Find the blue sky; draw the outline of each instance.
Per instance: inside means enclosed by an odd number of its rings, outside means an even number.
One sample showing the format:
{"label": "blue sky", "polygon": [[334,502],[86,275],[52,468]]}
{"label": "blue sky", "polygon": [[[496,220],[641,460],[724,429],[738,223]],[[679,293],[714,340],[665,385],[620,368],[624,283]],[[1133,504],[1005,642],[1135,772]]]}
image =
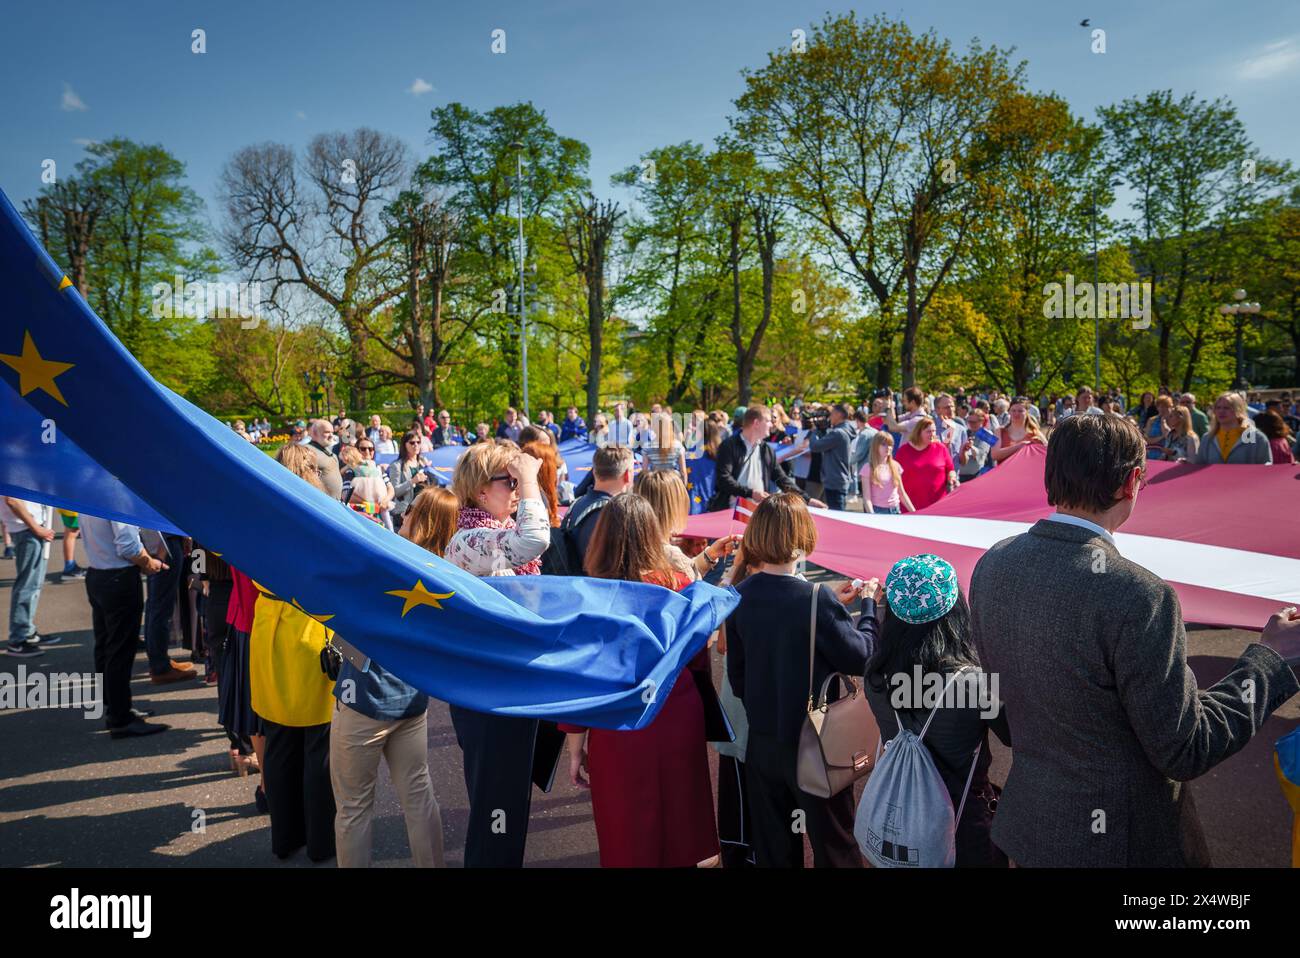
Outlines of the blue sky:
{"label": "blue sky", "polygon": [[[271,139],[302,147],[315,133],[368,126],[397,135],[423,158],[431,108],[457,99],[478,110],[527,98],[544,110],[557,130],[590,144],[592,180],[599,194],[613,194],[608,177],[653,147],[690,139],[707,143],[725,128],[732,99],[742,90],[740,68],[761,66],[768,51],[790,43],[790,31],[846,10],[902,16],[916,31],[932,28],[962,48],[971,37],[1007,48],[1027,62],[1030,87],[1063,95],[1078,113],[1092,119],[1098,106],[1159,88],[1233,100],[1253,140],[1266,154],[1300,163],[1300,124],[1295,121],[1300,80],[1300,5],[1241,0],[1228,4],[1199,0],[1179,3],[1016,0],[932,0],[876,8],[796,0],[596,2],[391,2],[384,0],[117,2],[70,0],[58,6],[7,3],[0,14],[5,40],[0,65],[0,185],[16,203],[39,191],[42,160],[54,158],[61,174],[72,171],[85,142],[119,135],[164,145],[187,164],[189,181],[214,211],[215,182],[222,165],[238,147]],[[1084,17],[1107,31],[1105,55],[1092,54]],[[191,30],[206,30],[207,53],[191,54]],[[506,30],[506,54],[491,53],[491,31]]]}

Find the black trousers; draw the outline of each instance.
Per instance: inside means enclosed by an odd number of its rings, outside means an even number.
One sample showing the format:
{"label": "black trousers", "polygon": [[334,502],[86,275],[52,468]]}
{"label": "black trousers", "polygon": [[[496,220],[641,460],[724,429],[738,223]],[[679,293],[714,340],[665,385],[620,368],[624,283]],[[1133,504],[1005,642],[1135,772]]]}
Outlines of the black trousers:
{"label": "black trousers", "polygon": [[719,755],[718,776],[718,829],[721,846],[721,864],[723,868],[751,868],[755,866],[755,859],[751,836],[752,825],[745,782],[745,763],[727,755]]}
{"label": "black trousers", "polygon": [[464,867],[518,868],[523,866],[531,799],[533,758],[538,720],[479,712],[450,705],[450,715],[463,755],[464,772],[470,808],[464,858]]}
{"label": "black trousers", "polygon": [[103,675],[104,710],[106,724],[110,729],[130,724],[132,703],[130,684],[144,606],[144,592],[138,567],[133,566],[104,570],[91,568],[86,572],[85,585],[92,612],[95,670]]}
{"label": "black trousers", "polygon": [[[183,548],[184,538],[171,534],[164,534],[163,538],[169,553],[168,568],[149,577],[147,591],[145,634],[146,649],[151,675],[163,675],[172,668],[169,654],[170,630],[173,615],[176,611],[179,586],[184,577],[187,559]],[[183,622],[188,621],[188,614]]]}
{"label": "black trousers", "polygon": [[323,861],[335,856],[334,820],[336,811],[329,766],[329,750],[330,723],[306,727],[292,727],[264,721],[266,742],[262,772],[271,820],[272,852],[283,859],[305,844],[311,861]]}
{"label": "black trousers", "polygon": [[805,830],[813,852],[814,867],[863,867],[863,860],[853,835],[854,803],[853,788],[848,788],[828,800],[809,795],[798,788],[796,773],[797,747],[755,733],[750,730],[744,764],[751,821],[751,834],[757,867],[802,868],[804,862],[802,837]]}

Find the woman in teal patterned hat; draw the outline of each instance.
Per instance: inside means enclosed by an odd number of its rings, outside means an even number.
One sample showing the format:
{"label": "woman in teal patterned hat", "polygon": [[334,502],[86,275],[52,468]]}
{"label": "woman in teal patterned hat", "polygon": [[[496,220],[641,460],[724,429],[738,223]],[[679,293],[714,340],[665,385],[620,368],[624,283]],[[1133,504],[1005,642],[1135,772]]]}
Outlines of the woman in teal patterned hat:
{"label": "woman in teal patterned hat", "polygon": [[[954,812],[959,808],[970,777],[969,791],[956,836],[956,867],[1006,867],[1007,857],[991,843],[990,831],[1000,789],[987,780],[992,757],[986,738],[990,728],[1005,745],[1011,745],[1006,717],[998,698],[996,677],[983,674],[971,639],[968,607],[952,564],[933,554],[919,554],[900,559],[889,572],[884,588],[884,619],[878,643],[866,669],[866,692],[884,741],[890,741],[898,732],[898,721],[918,735],[934,708],[934,718],[923,740],[949,792]],[[964,673],[953,681],[945,696],[939,694],[958,671]]]}

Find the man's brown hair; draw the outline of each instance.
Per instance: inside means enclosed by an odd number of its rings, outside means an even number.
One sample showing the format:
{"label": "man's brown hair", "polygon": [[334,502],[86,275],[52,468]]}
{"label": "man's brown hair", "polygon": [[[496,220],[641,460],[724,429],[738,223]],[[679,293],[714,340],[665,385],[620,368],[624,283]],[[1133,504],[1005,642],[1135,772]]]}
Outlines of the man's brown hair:
{"label": "man's brown hair", "polygon": [[1059,422],[1052,431],[1047,448],[1044,479],[1049,504],[1056,507],[1075,508],[1103,512],[1115,504],[1115,497],[1135,468],[1143,468],[1146,460],[1146,445],[1139,428],[1123,416],[1076,414]]}
{"label": "man's brown hair", "polygon": [[631,449],[626,446],[609,444],[597,449],[593,455],[592,464],[592,472],[596,480],[605,481],[617,479],[621,477],[634,466],[634,455]]}
{"label": "man's brown hair", "polygon": [[816,549],[817,531],[803,498],[793,491],[767,497],[759,504],[751,516],[744,532],[742,543],[748,561],[755,566],[760,563],[783,564],[791,561],[799,551],[806,555]]}

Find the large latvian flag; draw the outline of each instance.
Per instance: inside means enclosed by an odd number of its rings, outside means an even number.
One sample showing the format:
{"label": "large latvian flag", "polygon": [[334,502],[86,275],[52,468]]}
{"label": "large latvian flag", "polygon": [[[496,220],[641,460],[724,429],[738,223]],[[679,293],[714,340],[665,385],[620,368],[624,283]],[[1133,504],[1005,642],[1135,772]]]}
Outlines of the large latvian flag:
{"label": "large latvian flag", "polygon": [[[1261,630],[1270,615],[1286,605],[1300,606],[1300,511],[1293,506],[1300,491],[1300,465],[1209,465],[1148,461],[1148,486],[1140,493],[1132,516],[1114,536],[1118,552],[1169,582],[1177,592],[1186,622]],[[898,515],[811,510],[818,532],[818,545],[808,560],[852,578],[884,577],[899,557],[922,552],[938,554],[953,564],[965,589],[983,551],[1003,539],[1025,532],[1034,522],[1051,514],[1043,481],[1045,451],[1031,444],[985,475],[959,486],[957,491],[919,513]],[[724,510],[690,517],[684,534],[711,537],[724,536],[740,514]],[[1025,569],[1026,601],[1033,601],[1035,569]]]}

